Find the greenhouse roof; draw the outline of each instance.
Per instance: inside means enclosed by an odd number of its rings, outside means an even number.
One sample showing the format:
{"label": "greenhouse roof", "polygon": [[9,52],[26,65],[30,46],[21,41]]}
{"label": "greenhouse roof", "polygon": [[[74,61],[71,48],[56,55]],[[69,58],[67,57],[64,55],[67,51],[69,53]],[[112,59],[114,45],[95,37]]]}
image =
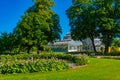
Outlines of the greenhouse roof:
{"label": "greenhouse roof", "polygon": [[84,44],[80,41],[70,41],[69,40],[68,45],[76,45],[77,46],[82,45]]}

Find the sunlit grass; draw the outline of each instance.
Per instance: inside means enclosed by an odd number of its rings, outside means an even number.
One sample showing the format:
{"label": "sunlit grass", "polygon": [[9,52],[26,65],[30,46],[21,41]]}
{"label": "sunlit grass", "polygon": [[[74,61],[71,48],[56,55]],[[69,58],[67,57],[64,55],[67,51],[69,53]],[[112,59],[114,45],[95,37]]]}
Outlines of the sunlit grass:
{"label": "sunlit grass", "polygon": [[90,64],[83,66],[82,66],[78,68],[66,70],[57,72],[56,70],[56,72],[52,72],[38,73],[30,73],[18,74],[0,75],[0,80],[120,80],[120,60],[105,59],[101,59],[91,58],[90,60]]}

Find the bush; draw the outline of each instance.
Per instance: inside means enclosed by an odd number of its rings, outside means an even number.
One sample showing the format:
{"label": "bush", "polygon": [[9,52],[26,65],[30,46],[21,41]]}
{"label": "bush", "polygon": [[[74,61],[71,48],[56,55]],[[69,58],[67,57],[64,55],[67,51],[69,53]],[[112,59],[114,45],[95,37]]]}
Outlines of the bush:
{"label": "bush", "polygon": [[56,71],[66,69],[70,68],[69,67],[67,63],[61,61],[51,60],[40,60],[36,61],[29,61],[23,62],[13,63],[7,62],[7,63],[0,66],[0,70],[1,74],[11,73],[9,74],[14,73],[23,73],[30,72],[28,73],[37,72],[43,72],[52,71]]}
{"label": "bush", "polygon": [[112,53],[108,53],[108,55],[115,56],[120,56],[120,52],[110,52]]}
{"label": "bush", "polygon": [[113,59],[120,60],[120,56],[103,56],[100,58],[109,59]]}
{"label": "bush", "polygon": [[67,64],[64,62],[62,61],[66,61],[71,63],[75,63],[77,65],[84,65],[88,63],[88,61],[87,57],[83,55],[81,56],[74,56],[70,54],[55,54],[51,53],[49,54],[46,53],[42,54],[27,54],[11,55],[4,55],[0,56],[0,71],[2,74],[9,73],[18,73],[31,72],[29,73],[34,72],[42,71],[40,72],[49,71],[53,71],[66,69],[68,68],[68,64]]}
{"label": "bush", "polygon": [[[76,60],[79,60],[77,59],[82,60],[81,58],[83,57],[79,57],[79,58],[76,56],[74,56],[70,54],[57,54],[53,53],[55,54],[51,53],[49,54],[43,53],[45,54],[26,54],[12,55],[7,55],[3,56],[5,55],[1,56],[0,57],[0,61],[5,62],[3,61],[7,62],[6,61],[21,60],[29,60],[33,59],[31,60],[44,59],[57,59],[66,60],[76,63]],[[84,56],[84,57],[87,62],[86,56]],[[81,63],[81,65],[82,65],[82,64]]]}
{"label": "bush", "polygon": [[76,65],[84,65],[89,63],[87,57],[83,56],[79,56],[81,57],[75,57],[75,61]]}

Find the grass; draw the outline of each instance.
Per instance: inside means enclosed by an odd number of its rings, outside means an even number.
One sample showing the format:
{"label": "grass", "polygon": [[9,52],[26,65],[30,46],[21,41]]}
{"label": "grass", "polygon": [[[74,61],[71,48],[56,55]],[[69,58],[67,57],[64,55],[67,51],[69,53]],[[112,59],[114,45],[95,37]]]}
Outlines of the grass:
{"label": "grass", "polygon": [[90,60],[90,64],[83,66],[79,68],[71,69],[57,72],[53,72],[37,73],[30,73],[18,74],[14,74],[0,75],[0,80],[120,80],[120,60],[107,59],[103,59],[91,58]]}

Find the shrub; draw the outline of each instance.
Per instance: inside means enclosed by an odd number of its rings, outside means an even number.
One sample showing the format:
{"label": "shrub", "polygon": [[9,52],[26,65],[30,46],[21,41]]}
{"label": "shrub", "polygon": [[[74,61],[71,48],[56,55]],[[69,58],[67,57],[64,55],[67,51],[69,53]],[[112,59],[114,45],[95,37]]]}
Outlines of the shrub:
{"label": "shrub", "polygon": [[25,62],[11,63],[7,63],[3,65],[0,66],[0,70],[1,74],[12,73],[23,73],[30,72],[28,73],[37,72],[43,72],[52,71],[56,71],[60,70],[67,69],[69,68],[68,64],[64,62],[53,60],[39,60],[37,61],[29,61]]}
{"label": "shrub", "polygon": [[120,60],[120,56],[103,56],[100,58],[109,59],[113,59]]}
{"label": "shrub", "polygon": [[[79,59],[80,60],[85,59],[87,62],[86,56],[82,57],[72,56],[74,55],[68,54],[62,54],[48,53],[50,54],[45,53],[43,54],[24,54],[14,55],[10,55],[0,56],[0,61],[4,62],[5,60],[5,62],[8,61],[21,60],[31,60],[44,59],[55,59],[66,60],[76,63],[76,59],[77,61]],[[80,59],[80,58],[81,58],[82,59]]]}
{"label": "shrub", "polygon": [[88,57],[86,57],[82,55],[83,56],[77,57],[75,57],[75,61],[76,65],[84,65],[89,63],[88,59],[86,58]]}
{"label": "shrub", "polygon": [[68,61],[66,62],[75,63],[77,65],[84,65],[88,63],[88,60],[86,56],[84,55],[79,56],[75,56],[70,54],[55,54],[51,53],[49,54],[43,53],[45,54],[27,54],[11,55],[4,55],[0,56],[0,71],[2,74],[11,73],[20,73],[31,72],[29,73],[34,72],[42,71],[40,72],[52,71],[61,70],[69,68],[68,64],[62,61]]}

